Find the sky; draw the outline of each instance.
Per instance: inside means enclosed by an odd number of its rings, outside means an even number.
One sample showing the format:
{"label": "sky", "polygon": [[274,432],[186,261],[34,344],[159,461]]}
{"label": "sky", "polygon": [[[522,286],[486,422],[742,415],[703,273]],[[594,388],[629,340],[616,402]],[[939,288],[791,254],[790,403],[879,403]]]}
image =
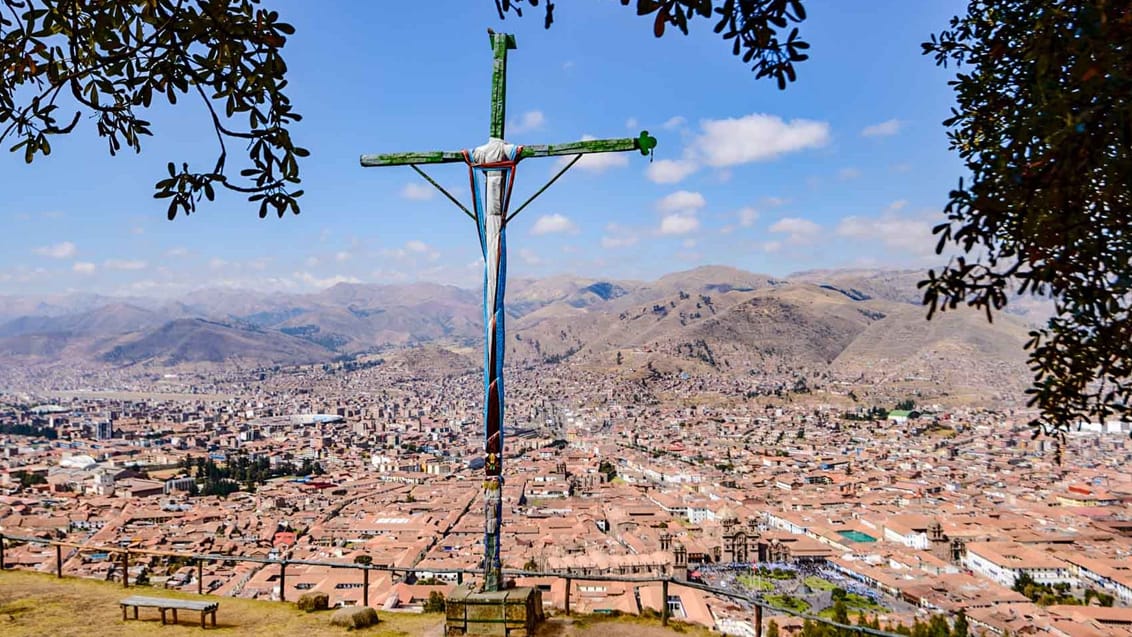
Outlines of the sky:
{"label": "sky", "polygon": [[[963,171],[941,124],[955,100],[947,83],[952,74],[921,54],[920,44],[963,9],[960,0],[807,0],[808,19],[800,26],[811,56],[785,91],[755,76],[703,19],[691,23],[691,34],[653,38],[651,20],[613,0],[557,3],[556,23],[544,31],[541,8],[500,22],[492,0],[438,0],[403,2],[263,0],[298,30],[285,47],[292,103],[304,118],[292,136],[312,153],[302,164],[302,214],[259,219],[256,206],[234,193],[202,204],[192,216],[166,221],[164,202],[151,196],[168,160],[209,167],[218,153],[204,106],[188,97],[148,113],[155,136],[143,140],[143,152],[110,156],[90,119],[52,145],[52,155],[25,166],[21,153],[0,153],[0,295],[85,292],[119,295],[172,296],[212,286],[305,292],[342,282],[399,283],[423,280],[474,287],[482,282],[482,260],[474,224],[408,168],[360,168],[358,156],[365,153],[467,149],[487,141],[491,54],[486,28],[516,34],[518,47],[508,59],[507,141],[524,144],[569,142],[585,137],[633,137],[646,129],[660,141],[651,160],[635,152],[586,157],[508,225],[510,277],[576,276],[644,280],[702,265],[726,265],[777,276],[810,269],[875,267],[922,268],[941,264],[930,231]],[[529,159],[519,164],[514,202],[523,201],[558,170],[558,159]],[[467,203],[469,199],[465,166],[430,167],[432,176]],[[229,152],[229,172],[238,175],[238,152]]]}

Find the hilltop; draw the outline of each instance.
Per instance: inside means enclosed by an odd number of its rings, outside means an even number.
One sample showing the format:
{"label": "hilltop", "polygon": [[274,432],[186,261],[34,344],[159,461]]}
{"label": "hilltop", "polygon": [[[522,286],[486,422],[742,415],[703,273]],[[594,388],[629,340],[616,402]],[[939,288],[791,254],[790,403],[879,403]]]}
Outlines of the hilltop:
{"label": "hilltop", "polygon": [[[111,634],[123,637],[158,635],[200,635],[202,630],[186,614],[178,625],[161,625],[157,611],[143,612],[140,621],[122,620],[117,601],[131,594],[158,594],[162,596],[197,599],[201,596],[135,586],[128,591],[113,583],[71,578],[57,579],[50,575],[7,570],[0,573],[0,632],[8,637],[88,637],[92,635]],[[420,614],[379,611],[381,623],[372,628],[355,631],[329,626],[329,613],[304,613],[287,603],[218,597],[209,597],[220,603],[217,626],[223,634],[274,637],[280,635],[303,635],[307,637],[338,637],[349,634],[360,634],[375,637],[438,637],[443,634],[443,616],[439,614]],[[633,617],[617,619],[584,616],[550,618],[538,633],[539,637],[662,637],[675,634],[698,636],[711,634],[701,627],[675,623],[672,630],[661,627],[658,620]]]}

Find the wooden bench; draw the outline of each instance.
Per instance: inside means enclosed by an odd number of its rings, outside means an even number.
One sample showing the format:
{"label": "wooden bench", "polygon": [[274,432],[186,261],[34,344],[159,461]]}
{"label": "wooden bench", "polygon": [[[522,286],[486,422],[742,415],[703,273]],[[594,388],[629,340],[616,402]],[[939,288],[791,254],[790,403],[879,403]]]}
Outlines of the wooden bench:
{"label": "wooden bench", "polygon": [[166,624],[166,611],[172,611],[172,623],[177,623],[177,610],[184,610],[200,612],[200,624],[202,629],[206,627],[205,621],[207,615],[211,614],[211,626],[216,627],[216,612],[218,608],[218,602],[198,601],[179,599],[139,596],[132,596],[120,601],[124,621],[127,620],[127,608],[133,607],[133,619],[138,620],[138,607],[154,607],[160,609],[162,624]]}

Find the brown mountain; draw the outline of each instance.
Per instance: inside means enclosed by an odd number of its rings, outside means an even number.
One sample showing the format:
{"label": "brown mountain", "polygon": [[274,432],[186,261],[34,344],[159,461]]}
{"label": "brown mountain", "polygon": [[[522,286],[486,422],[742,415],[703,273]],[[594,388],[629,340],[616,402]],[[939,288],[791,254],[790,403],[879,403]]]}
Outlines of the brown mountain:
{"label": "brown mountain", "polygon": [[156,329],[123,338],[120,343],[101,354],[99,360],[116,365],[148,363],[164,366],[173,366],[184,363],[206,363],[235,362],[252,365],[310,363],[329,359],[334,354],[330,350],[305,340],[278,332],[260,330],[199,319],[181,319],[167,323]]}
{"label": "brown mountain", "polygon": [[[636,374],[645,369],[731,375],[789,374],[800,370],[877,382],[935,382],[969,386],[1011,378],[1025,379],[1022,346],[1026,333],[1025,321],[1005,314],[989,325],[975,312],[949,312],[928,323],[915,285],[921,273],[868,270],[806,272],[782,278],[714,265],[670,274],[649,283],[564,276],[508,282],[508,364],[570,363],[615,373]],[[22,316],[0,325],[0,359],[36,361],[78,356],[111,364],[204,362],[289,363],[328,360],[336,356],[371,352],[394,361],[389,350],[430,345],[403,359],[415,373],[420,364],[444,361],[444,350],[478,361],[482,335],[481,291],[434,284],[389,285],[341,284],[314,294],[198,293],[171,302],[106,300],[92,309],[90,297],[75,305],[80,311],[56,313],[71,301],[53,298],[51,316]],[[19,307],[43,307],[25,299]]]}

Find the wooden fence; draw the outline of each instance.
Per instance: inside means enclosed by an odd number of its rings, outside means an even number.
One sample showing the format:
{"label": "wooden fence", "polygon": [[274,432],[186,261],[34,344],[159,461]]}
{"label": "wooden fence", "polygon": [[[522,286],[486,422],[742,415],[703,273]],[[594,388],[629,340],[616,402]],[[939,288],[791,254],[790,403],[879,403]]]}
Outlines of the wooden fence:
{"label": "wooden fence", "polygon": [[[265,568],[273,564],[278,568],[280,600],[285,602],[286,570],[288,565],[306,565],[362,571],[363,605],[369,606],[370,571],[389,572],[395,578],[399,574],[407,575],[420,571],[436,574],[455,574],[458,584],[462,584],[465,575],[480,575],[479,570],[425,568],[410,566],[391,566],[295,559],[273,559],[250,556],[215,554],[202,554],[111,546],[98,546],[0,533],[0,571],[8,568],[5,555],[7,542],[40,544],[55,547],[56,577],[63,578],[63,549],[72,549],[78,552],[117,554],[120,561],[122,587],[129,588],[129,568],[131,555],[175,558],[196,564],[197,593],[203,595],[203,567],[206,562],[242,562],[263,564]],[[762,622],[764,611],[771,611],[810,620],[857,634],[885,637],[902,637],[897,634],[867,627],[839,623],[822,617],[774,607],[761,599],[747,594],[663,575],[638,577],[587,574],[575,572],[544,572],[504,569],[504,575],[536,578],[540,577],[565,580],[564,613],[571,614],[571,588],[574,580],[644,584],[661,584],[663,602],[661,612],[662,624],[667,625],[670,615],[667,601],[670,584],[698,590],[721,597],[746,602],[754,607],[756,637],[762,637],[763,631]]]}

